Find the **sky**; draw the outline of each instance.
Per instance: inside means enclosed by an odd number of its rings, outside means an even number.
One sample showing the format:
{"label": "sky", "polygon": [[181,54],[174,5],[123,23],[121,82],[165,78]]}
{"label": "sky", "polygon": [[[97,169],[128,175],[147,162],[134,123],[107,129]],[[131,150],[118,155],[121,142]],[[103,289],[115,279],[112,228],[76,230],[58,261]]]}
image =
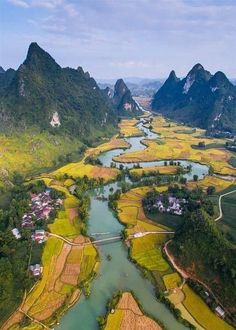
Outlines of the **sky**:
{"label": "sky", "polygon": [[44,49],[51,54],[61,66],[82,67],[96,78],[118,78],[122,77],[165,78],[173,68],[179,77],[185,76],[195,63],[201,63],[205,68],[213,73],[219,70],[224,71],[229,78],[236,77],[236,0],[0,0],[0,64],[5,69],[10,67],[17,68],[25,59],[28,47],[31,42],[35,41]]}

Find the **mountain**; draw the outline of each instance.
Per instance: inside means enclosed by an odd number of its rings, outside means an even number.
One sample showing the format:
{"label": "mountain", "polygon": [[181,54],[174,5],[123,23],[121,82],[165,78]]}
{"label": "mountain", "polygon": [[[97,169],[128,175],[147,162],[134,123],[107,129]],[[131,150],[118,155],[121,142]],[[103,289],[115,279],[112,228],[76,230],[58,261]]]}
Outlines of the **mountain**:
{"label": "mountain", "polygon": [[164,114],[176,120],[207,129],[209,134],[214,134],[217,132],[228,132],[236,134],[236,88],[228,79],[225,74],[219,71],[213,75],[209,72],[205,70],[201,64],[196,64],[187,75],[184,79],[177,78],[174,71],[171,72],[168,78],[160,89],[155,93],[152,103],[152,108],[153,110]]}
{"label": "mountain", "polygon": [[5,71],[1,66],[0,68],[0,93],[4,91],[3,90],[7,87],[8,87],[12,80],[15,74],[15,70],[11,68]]}
{"label": "mountain", "polygon": [[[153,96],[157,90],[161,87],[163,83],[163,79],[154,79],[146,78],[148,79],[140,78],[124,78],[123,80],[133,96],[138,97],[136,96],[149,97],[153,97]],[[98,84],[100,88],[104,89],[107,87],[113,89],[116,81],[110,80],[106,80],[102,79],[104,80],[99,80]]]}
{"label": "mountain", "polygon": [[[89,73],[85,73],[81,67],[77,69],[67,68],[61,68],[52,57],[35,43],[32,43],[29,47],[26,59],[14,74],[11,70],[11,77],[6,84],[6,77],[2,79],[0,91],[0,131],[19,129],[24,129],[36,126],[42,129],[56,132],[65,132],[71,135],[78,136],[81,140],[85,140],[89,137],[96,137],[113,130],[116,123],[116,117],[111,105],[98,86],[94,79],[89,76]],[[7,72],[0,74],[0,76],[6,76]]]}
{"label": "mountain", "polygon": [[124,116],[128,117],[140,115],[142,114],[142,110],[140,109],[138,105],[132,97],[132,96],[130,91],[124,82],[123,79],[118,79],[114,87],[114,89],[113,102],[117,110],[119,116]]}

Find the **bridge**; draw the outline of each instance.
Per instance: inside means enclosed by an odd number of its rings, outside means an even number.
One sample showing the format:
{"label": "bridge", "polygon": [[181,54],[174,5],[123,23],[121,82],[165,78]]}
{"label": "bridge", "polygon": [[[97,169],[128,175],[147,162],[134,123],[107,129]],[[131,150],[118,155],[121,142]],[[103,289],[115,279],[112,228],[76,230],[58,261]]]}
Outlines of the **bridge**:
{"label": "bridge", "polygon": [[[111,237],[94,240],[89,242],[81,243],[75,243],[68,239],[62,236],[56,234],[50,233],[48,233],[48,237],[49,236],[58,238],[71,245],[72,246],[83,246],[93,244],[107,243],[122,239],[122,237],[120,234],[116,234],[116,235]],[[147,232],[139,232],[129,235],[128,239],[144,237],[144,236],[152,234],[173,234],[176,232],[172,231],[151,231]],[[93,233],[93,235],[105,235],[112,234],[107,232],[105,233]]]}

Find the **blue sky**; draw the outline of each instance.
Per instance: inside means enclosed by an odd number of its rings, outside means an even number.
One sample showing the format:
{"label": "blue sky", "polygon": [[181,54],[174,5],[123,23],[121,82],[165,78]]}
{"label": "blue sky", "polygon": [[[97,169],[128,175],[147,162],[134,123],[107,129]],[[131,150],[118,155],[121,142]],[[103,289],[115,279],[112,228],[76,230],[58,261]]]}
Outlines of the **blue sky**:
{"label": "blue sky", "polygon": [[21,64],[25,57],[30,42],[35,41],[52,55],[60,65],[75,67],[81,66],[96,78],[143,77],[166,77],[171,70],[175,69],[178,76],[184,76],[194,64],[200,62],[205,68],[214,73],[218,70],[224,71],[229,77],[236,77],[236,0],[90,0],[0,0],[0,64],[5,68],[11,67],[16,68]]}

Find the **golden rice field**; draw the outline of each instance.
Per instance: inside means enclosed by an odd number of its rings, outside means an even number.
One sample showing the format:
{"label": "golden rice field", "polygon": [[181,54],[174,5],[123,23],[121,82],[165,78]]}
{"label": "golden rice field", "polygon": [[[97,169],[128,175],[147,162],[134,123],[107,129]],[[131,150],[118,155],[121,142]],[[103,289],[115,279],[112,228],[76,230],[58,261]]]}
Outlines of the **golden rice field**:
{"label": "golden rice field", "polygon": [[223,179],[218,177],[212,176],[206,176],[205,178],[196,182],[192,181],[187,183],[187,186],[191,189],[193,189],[199,187],[203,188],[205,191],[209,186],[213,186],[215,187],[217,192],[224,190],[232,185],[234,182],[226,180]]}
{"label": "golden rice field", "polygon": [[110,313],[107,318],[107,323],[104,330],[133,330],[140,329],[157,330],[161,330],[161,327],[153,320],[144,315],[131,293],[125,292],[120,299],[114,313]]}
{"label": "golden rice field", "polygon": [[[163,225],[158,225],[149,220],[145,215],[142,206],[142,200],[146,193],[150,191],[150,187],[141,187],[132,189],[126,193],[122,194],[118,202],[117,208],[118,210],[118,216],[120,221],[125,224],[129,227],[133,227],[137,225],[142,226],[147,226],[147,224],[152,224],[157,230],[161,230],[160,228],[166,231],[166,227],[162,226]],[[161,187],[157,187],[156,190],[161,191],[167,190],[165,186]],[[150,229],[145,231],[151,231]],[[143,222],[143,224],[140,223]]]}
{"label": "golden rice field", "polygon": [[79,162],[75,163],[70,163],[62,167],[55,171],[50,174],[52,177],[59,178],[66,174],[73,177],[73,178],[82,177],[86,175],[90,178],[103,178],[105,182],[116,178],[120,171],[118,169],[114,168],[105,167],[99,166],[95,166],[90,164],[86,164],[82,161]]}
{"label": "golden rice field", "polygon": [[214,313],[213,313],[205,303],[188,285],[184,285],[183,290],[185,297],[183,304],[192,316],[194,318],[198,321],[199,324],[207,330],[217,329],[224,330],[233,330],[233,328],[220,318]]}
{"label": "golden rice field", "polygon": [[115,136],[116,137],[112,137],[109,141],[102,144],[94,148],[89,148],[86,152],[85,157],[90,156],[96,156],[104,152],[111,150],[121,148],[119,149],[124,149],[129,147],[129,143],[125,140],[122,138],[118,138]]}
{"label": "golden rice field", "polygon": [[169,175],[173,174],[173,175],[177,173],[178,166],[150,166],[152,167],[139,168],[135,168],[130,170],[131,175],[132,174],[136,174],[141,176],[144,172],[144,174],[149,174],[147,173],[153,172],[165,175]]}
{"label": "golden rice field", "polygon": [[166,289],[169,290],[177,288],[181,283],[182,282],[181,278],[178,273],[174,272],[174,273],[167,274],[163,276],[163,279]]}
{"label": "golden rice field", "polygon": [[143,132],[137,127],[136,126],[139,121],[135,119],[123,119],[119,124],[120,134],[125,137],[140,136],[144,135],[143,134]]}
{"label": "golden rice field", "polygon": [[158,271],[163,272],[169,270],[169,265],[166,260],[162,256],[162,251],[161,244],[165,242],[167,239],[165,234],[150,234],[140,238],[136,238],[132,239],[131,244],[131,255],[134,260],[142,267],[148,270],[153,271]]}
{"label": "golden rice field", "polygon": [[[151,232],[168,230],[168,228],[162,225],[157,224],[149,220],[145,215],[142,206],[142,199],[150,188],[146,187],[132,189],[126,193],[122,194],[118,202],[118,216],[121,222],[125,223],[127,227],[127,232],[128,236],[136,232],[146,232],[151,231]],[[131,239],[131,256],[140,266],[152,271],[166,271],[170,268],[168,264],[162,256],[161,246],[167,239],[166,234],[163,234],[149,234],[143,237]],[[158,187],[157,189],[161,191],[166,190],[166,187]]]}
{"label": "golden rice field", "polygon": [[[229,165],[228,161],[233,154],[227,150],[218,148],[205,149],[201,150],[192,148],[192,145],[197,145],[200,141],[204,141],[206,144],[213,143],[221,143],[225,141],[218,139],[208,139],[198,135],[202,135],[204,131],[196,128],[196,132],[191,134],[186,134],[178,133],[178,130],[184,129],[187,130],[185,126],[182,127],[172,123],[167,123],[163,117],[156,117],[153,122],[154,130],[163,136],[165,143],[159,145],[156,141],[144,139],[143,142],[147,147],[146,149],[123,154],[114,158],[114,160],[122,162],[129,162],[152,161],[168,159],[187,159],[212,166],[215,172],[224,175],[236,175],[236,169]],[[158,122],[158,124],[154,123]]]}

